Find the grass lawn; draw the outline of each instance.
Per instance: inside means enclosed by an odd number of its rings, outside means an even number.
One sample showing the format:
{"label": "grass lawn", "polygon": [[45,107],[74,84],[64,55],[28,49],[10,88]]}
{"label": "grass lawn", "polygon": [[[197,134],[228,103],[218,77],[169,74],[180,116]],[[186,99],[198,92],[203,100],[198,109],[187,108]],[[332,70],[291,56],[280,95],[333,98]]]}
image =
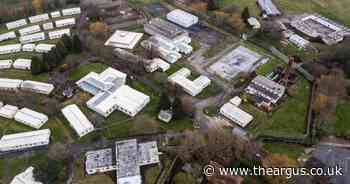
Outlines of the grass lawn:
{"label": "grass lawn", "polygon": [[88,63],[90,64],[83,65],[78,68],[71,73],[68,78],[70,79],[68,80],[73,80],[75,81],[80,79],[89,73],[93,71],[94,72],[99,73],[105,70],[109,66],[99,63]]}
{"label": "grass lawn", "polygon": [[144,169],[141,169],[145,171],[142,172],[145,177],[145,184],[155,184],[157,180],[157,178],[159,175],[161,171],[160,172],[160,167],[158,166],[150,166],[152,167],[148,167]]}
{"label": "grass lawn", "polygon": [[1,70],[0,73],[0,77],[2,78],[19,79],[26,80],[30,80],[46,82],[49,80],[49,75],[48,73],[44,73],[37,75],[32,75],[30,71],[24,70],[8,69],[10,70]]}
{"label": "grass lawn", "polygon": [[280,105],[277,110],[273,112],[272,116],[270,117],[264,112],[260,110],[251,104],[243,104],[243,108],[248,112],[254,116],[254,122],[249,126],[249,130],[254,134],[260,133],[264,134],[273,135],[298,136],[303,135],[305,130],[305,124],[308,104],[309,102],[310,84],[303,78],[301,76],[295,87],[294,91],[297,93],[291,97],[287,97],[287,100]]}
{"label": "grass lawn", "polygon": [[291,158],[295,160],[304,152],[304,147],[297,145],[278,144],[277,144],[264,144],[264,146],[263,147],[268,151],[272,153],[280,154],[284,154]]}
{"label": "grass lawn", "polygon": [[337,136],[344,137],[350,137],[350,112],[350,102],[348,101],[340,103],[339,103],[336,108],[335,115],[330,122],[328,122],[327,126],[326,131]]}
{"label": "grass lawn", "polygon": [[205,99],[210,97],[215,96],[219,94],[223,91],[221,87],[217,85],[213,80],[210,85],[203,90],[197,97],[201,99]]}
{"label": "grass lawn", "polygon": [[208,107],[203,110],[206,115],[214,117],[213,116],[219,115],[218,114],[220,110],[220,108],[216,106],[210,106]]}
{"label": "grass lawn", "polygon": [[276,59],[277,58],[272,58],[271,60],[271,57],[267,63],[263,65],[258,68],[257,68],[256,72],[258,75],[262,75],[265,76],[271,72],[277,67],[280,66],[284,66],[284,64]]}

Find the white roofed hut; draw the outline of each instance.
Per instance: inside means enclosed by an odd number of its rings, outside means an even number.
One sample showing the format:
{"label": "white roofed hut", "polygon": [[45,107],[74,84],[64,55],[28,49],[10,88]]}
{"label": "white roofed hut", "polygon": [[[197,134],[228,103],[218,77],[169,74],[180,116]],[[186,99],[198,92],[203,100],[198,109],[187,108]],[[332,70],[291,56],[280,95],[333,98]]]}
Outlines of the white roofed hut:
{"label": "white roofed hut", "polygon": [[53,22],[48,22],[43,24],[42,25],[43,29],[46,30],[50,30],[54,28]]}
{"label": "white roofed hut", "polygon": [[16,91],[20,88],[21,84],[24,81],[22,80],[14,79],[0,78],[0,90],[15,91]]}
{"label": "white roofed hut", "polygon": [[35,42],[41,41],[46,39],[45,33],[43,32],[38,32],[40,33],[30,34],[32,35],[21,36],[20,38],[20,42],[23,44]]}
{"label": "white roofed hut", "polygon": [[55,11],[50,13],[51,18],[56,18],[61,17],[61,12],[59,11]]}
{"label": "white roofed hut", "polygon": [[34,44],[24,44],[22,47],[22,51],[25,52],[33,52],[35,49],[36,45]]}
{"label": "white roofed hut", "polygon": [[27,25],[27,23],[26,19],[22,19],[18,20],[6,23],[6,26],[8,30],[9,30],[21,27]]}
{"label": "white roofed hut", "polygon": [[48,33],[49,37],[50,40],[62,38],[64,34],[65,35],[70,36],[71,34],[70,29],[62,29],[60,30],[52,31]]}
{"label": "white roofed hut", "polygon": [[41,29],[39,25],[34,25],[32,26],[26,27],[18,30],[18,31],[21,37],[22,36],[33,34],[41,31]]}
{"label": "white roofed hut", "polygon": [[9,105],[5,105],[1,107],[0,110],[0,117],[1,117],[9,119],[13,119],[18,110],[18,107],[17,106]]}
{"label": "white roofed hut", "polygon": [[193,15],[189,13],[179,9],[176,9],[167,14],[166,18],[170,21],[183,27],[187,28],[192,26],[193,25],[198,23],[198,17]]}
{"label": "white roofed hut", "polygon": [[34,81],[26,80],[21,84],[21,89],[27,91],[31,91],[31,92],[43,94],[48,95],[54,90],[54,85],[47,83]]}
{"label": "white roofed hut", "polygon": [[14,31],[10,31],[12,32],[8,32],[6,33],[0,34],[0,42],[3,41],[16,38],[16,35]]}
{"label": "white roofed hut", "polygon": [[18,58],[20,59],[16,59],[13,64],[13,68],[23,70],[30,70],[31,68],[31,64],[32,60],[30,59],[26,59]]}
{"label": "white roofed hut", "polygon": [[75,25],[76,23],[76,22],[75,18],[66,18],[68,19],[63,19],[55,21],[55,26],[58,28],[66,27]]}
{"label": "white roofed hut", "polygon": [[67,120],[70,124],[71,127],[75,130],[79,137],[82,137],[87,134],[95,130],[93,125],[78,107],[77,105],[73,104],[67,106],[61,110],[63,114]]}
{"label": "white roofed hut", "polygon": [[62,11],[62,15],[65,16],[76,15],[81,14],[81,8],[79,7],[75,7],[73,8],[63,9]]}
{"label": "white roofed hut", "polygon": [[10,69],[12,65],[13,61],[11,60],[0,60],[0,69]]}
{"label": "white roofed hut", "polygon": [[29,18],[30,23],[36,23],[48,20],[50,19],[48,14],[46,12],[45,14],[41,14],[29,17],[28,20]]}
{"label": "white roofed hut", "polygon": [[35,169],[32,167],[27,168],[24,172],[23,172],[19,174],[14,177],[10,184],[42,184],[42,182],[39,182],[35,180],[33,170]]}
{"label": "white roofed hut", "polygon": [[53,44],[38,44],[37,46],[36,44],[35,50],[36,52],[41,53],[48,53],[50,51],[52,51],[50,50],[56,46]]}
{"label": "white roofed hut", "polygon": [[51,133],[50,129],[42,129],[44,130],[39,130],[27,132],[25,132],[13,134],[4,135],[0,140],[0,152],[4,152],[17,151],[28,149],[36,147],[47,146],[50,142],[50,137]]}
{"label": "white roofed hut", "polygon": [[21,50],[21,44],[9,44],[11,45],[6,45],[0,46],[0,55],[3,54],[7,54],[20,52]]}
{"label": "white roofed hut", "polygon": [[42,113],[37,112],[27,108],[22,108],[15,114],[14,119],[18,122],[31,127],[37,129],[41,128],[48,120],[48,116]]}

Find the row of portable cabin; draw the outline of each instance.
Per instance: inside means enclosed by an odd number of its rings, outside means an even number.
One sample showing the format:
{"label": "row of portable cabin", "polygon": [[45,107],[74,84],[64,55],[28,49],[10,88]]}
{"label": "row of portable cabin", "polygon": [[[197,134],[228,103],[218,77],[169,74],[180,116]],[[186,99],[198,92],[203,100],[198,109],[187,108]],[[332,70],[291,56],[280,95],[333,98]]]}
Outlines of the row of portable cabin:
{"label": "row of portable cabin", "polygon": [[4,78],[0,78],[0,90],[7,91],[16,91],[20,90],[20,89],[24,91],[28,91],[41,94],[48,95],[54,90],[54,85],[47,83],[35,81],[28,80],[12,79]]}
{"label": "row of portable cabin", "polygon": [[0,46],[0,55],[4,54],[8,54],[15,53],[23,51],[24,52],[30,52],[45,53],[49,52],[51,49],[55,47],[55,45],[53,44],[36,44],[38,45],[32,44],[26,44],[22,45],[20,44],[12,44],[10,45]]}
{"label": "row of portable cabin", "polygon": [[[80,7],[76,7],[76,8],[63,9],[61,15],[61,11],[57,11],[53,12],[50,13],[51,18],[57,18],[63,16],[67,16],[76,15],[81,13],[81,11]],[[6,26],[8,30],[14,29],[17,28],[22,27],[28,24],[27,19],[22,19],[18,20],[6,23]],[[29,23],[36,23],[44,21],[51,19],[50,18],[48,13],[44,13],[46,14],[42,14],[29,17]]]}

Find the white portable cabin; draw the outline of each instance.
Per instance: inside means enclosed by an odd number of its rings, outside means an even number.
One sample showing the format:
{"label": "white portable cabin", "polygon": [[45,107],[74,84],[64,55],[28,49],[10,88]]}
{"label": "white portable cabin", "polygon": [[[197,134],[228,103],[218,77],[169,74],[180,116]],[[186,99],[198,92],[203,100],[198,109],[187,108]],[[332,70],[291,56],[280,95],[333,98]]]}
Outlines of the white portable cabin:
{"label": "white portable cabin", "polygon": [[6,105],[0,108],[0,117],[6,118],[9,119],[13,119],[18,110],[18,107],[16,106],[10,105]]}
{"label": "white portable cabin", "polygon": [[22,47],[22,51],[25,52],[33,52],[35,49],[36,45],[34,44],[24,44]]}
{"label": "white portable cabin", "polygon": [[23,44],[35,42],[41,41],[46,39],[45,33],[43,32],[39,32],[41,33],[37,33],[33,34],[20,37],[20,42]]}
{"label": "white portable cabin", "polygon": [[41,31],[41,29],[39,25],[34,25],[32,26],[26,27],[18,30],[19,34],[22,36],[33,34]]}
{"label": "white portable cabin", "polygon": [[68,19],[63,19],[55,21],[55,24],[57,28],[59,28],[75,25],[76,23],[76,22],[75,18],[66,18]]}
{"label": "white portable cabin", "polygon": [[12,65],[13,61],[11,60],[0,60],[0,69],[10,69]]}
{"label": "white portable cabin", "polygon": [[50,13],[51,18],[56,18],[61,17],[61,15],[60,11],[55,11]]}
{"label": "white portable cabin", "polygon": [[52,51],[50,50],[56,46],[53,44],[39,44],[35,47],[35,51],[39,53],[48,53],[46,52]]}
{"label": "white portable cabin", "polygon": [[221,114],[235,123],[239,125],[244,128],[245,127],[253,120],[253,116],[242,110],[236,106],[230,103],[225,103],[220,109],[220,114]]}
{"label": "white portable cabin", "polygon": [[14,119],[18,122],[36,129],[38,129],[44,125],[48,120],[48,116],[42,113],[37,112],[27,108],[22,108],[15,114]]}
{"label": "white portable cabin", "polygon": [[63,16],[67,16],[80,14],[81,13],[81,9],[80,7],[77,7],[73,8],[63,9],[62,12]]}
{"label": "white portable cabin", "polygon": [[0,152],[13,151],[26,149],[35,147],[44,146],[48,145],[50,141],[50,136],[51,134],[50,129],[42,129],[44,130],[39,130],[27,132],[25,132],[13,134],[4,135],[0,140]]}
{"label": "white portable cabin", "polygon": [[198,23],[198,17],[193,15],[189,13],[179,9],[175,9],[167,14],[166,18],[170,21],[183,27],[187,28],[193,25]]}
{"label": "white portable cabin", "polygon": [[13,22],[6,23],[6,26],[8,30],[21,27],[27,25],[27,23],[26,19],[19,19],[21,20],[11,21]]}
{"label": "white portable cabin", "polygon": [[49,23],[44,23],[42,26],[44,30],[50,30],[54,28],[53,22],[47,22]]}
{"label": "white portable cabin", "polygon": [[3,41],[16,38],[16,35],[14,31],[10,31],[12,32],[8,32],[6,33],[0,34],[0,42]]}
{"label": "white portable cabin", "polygon": [[12,44],[8,45],[0,46],[0,55],[3,54],[7,54],[20,52],[21,50],[21,44]]}
{"label": "white portable cabin", "polygon": [[18,58],[20,59],[16,59],[13,64],[13,68],[17,69],[26,70],[30,70],[31,68],[31,64],[32,60],[30,59],[26,59]]}
{"label": "white portable cabin", "polygon": [[26,80],[23,83],[22,81],[21,88],[22,90],[27,91],[48,95],[54,90],[54,85],[47,83],[34,81]]}
{"label": "white portable cabin", "polygon": [[60,30],[52,31],[48,33],[49,35],[49,39],[56,39],[61,38],[64,34],[65,36],[65,34],[69,36],[71,35],[70,30],[71,29],[64,29]]}
{"label": "white portable cabin", "polygon": [[32,16],[28,18],[31,24],[32,23],[36,23],[41,22],[47,20],[49,20],[49,16],[46,12],[45,14],[43,14]]}
{"label": "white portable cabin", "polygon": [[16,91],[20,88],[21,84],[24,81],[22,80],[14,79],[0,78],[0,90],[12,91]]}
{"label": "white portable cabin", "polygon": [[61,110],[64,116],[70,124],[71,127],[75,130],[79,137],[81,137],[93,131],[94,130],[94,126],[93,125],[87,118],[83,113],[78,107],[77,105],[73,104],[67,106]]}

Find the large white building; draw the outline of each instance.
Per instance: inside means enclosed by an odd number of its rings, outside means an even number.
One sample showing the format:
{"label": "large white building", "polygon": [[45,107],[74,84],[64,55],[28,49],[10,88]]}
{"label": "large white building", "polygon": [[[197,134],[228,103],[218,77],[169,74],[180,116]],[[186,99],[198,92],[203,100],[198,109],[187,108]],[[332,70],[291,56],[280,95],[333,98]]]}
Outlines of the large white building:
{"label": "large white building", "polygon": [[21,44],[12,44],[8,45],[0,46],[0,55],[3,54],[7,54],[20,52],[21,50]]}
{"label": "large white building", "polygon": [[39,25],[34,25],[32,26],[26,27],[18,30],[18,31],[21,37],[22,36],[33,34],[41,31],[41,29]]}
{"label": "large white building", "polygon": [[52,31],[48,33],[49,37],[49,39],[58,39],[62,37],[64,36],[62,35],[66,35],[69,36],[71,35],[70,30],[71,29],[60,29],[62,30],[58,30]]}
{"label": "large white building", "polygon": [[245,127],[253,120],[253,116],[252,116],[239,108],[235,105],[231,103],[225,103],[220,109],[220,114],[221,114],[235,123],[244,128]]}
{"label": "large white building", "polygon": [[21,84],[24,81],[22,80],[14,79],[0,78],[0,90],[15,91],[16,91],[20,88]]}
{"label": "large white building", "polygon": [[35,180],[33,170],[35,169],[31,166],[29,167],[23,172],[19,174],[14,177],[10,184],[42,184],[42,182],[39,182]]}
{"label": "large white building", "polygon": [[126,78],[126,74],[123,73],[112,68],[109,68],[100,74],[97,74],[93,72],[90,73],[76,83],[81,89],[94,95],[96,95],[87,102],[88,107],[93,110],[105,117],[109,116],[113,111],[118,110],[130,116],[134,116],[146,106],[150,102],[150,97],[126,85],[125,86]]}
{"label": "large white building", "polygon": [[37,46],[36,44],[35,50],[36,52],[41,53],[48,53],[50,51],[52,51],[50,50],[56,46],[53,44],[38,44]]}
{"label": "large white building", "polygon": [[19,110],[18,110],[14,117],[14,119],[18,122],[22,123],[33,128],[38,129],[44,125],[48,120],[48,116],[42,113],[37,112],[27,108],[23,108]]}
{"label": "large white building", "polygon": [[105,46],[109,46],[127,49],[133,49],[142,37],[143,35],[143,33],[139,33],[126,31],[116,30],[114,34],[105,42]]}
{"label": "large white building", "polygon": [[71,105],[69,105],[62,109],[61,111],[69,123],[71,127],[75,130],[79,137],[82,137],[87,134],[95,130],[93,125],[83,113],[79,108],[77,105],[73,104]]}
{"label": "large white building", "polygon": [[85,167],[86,173],[90,175],[90,174],[101,173],[116,170],[116,165],[115,165],[113,160],[114,158],[113,154],[114,154],[112,149],[110,148],[108,148],[106,149],[97,150],[93,151],[89,151],[85,153],[86,160],[85,163]]}
{"label": "large white building", "polygon": [[47,83],[34,81],[26,80],[21,83],[21,89],[25,91],[30,91],[35,93],[39,93],[43,94],[48,95],[54,90],[54,85]]}
{"label": "large white building", "polygon": [[0,110],[0,117],[1,117],[9,119],[13,119],[18,110],[18,107],[17,106],[9,105],[5,105],[1,107]]}
{"label": "large white building", "polygon": [[69,18],[65,19],[62,19],[55,21],[55,24],[57,28],[59,28],[75,25],[76,23],[76,22],[75,18]]}
{"label": "large white building", "polygon": [[46,39],[45,33],[43,32],[38,32],[40,33],[30,34],[32,35],[21,36],[20,38],[20,42],[23,44],[35,42],[41,41]]}
{"label": "large white building", "polygon": [[159,163],[159,154],[157,144],[155,141],[148,142],[142,143],[138,143],[136,139],[131,139],[129,140],[119,141],[115,143],[116,147],[115,146],[116,162],[116,168],[117,184],[142,184],[141,170],[140,167],[143,166],[155,164]]}
{"label": "large white building", "polygon": [[193,25],[198,23],[198,17],[193,15],[189,13],[179,9],[176,9],[168,13],[166,17],[167,19],[168,20],[174,23],[186,28],[191,27]]}
{"label": "large white building", "polygon": [[16,35],[14,31],[10,31],[12,32],[8,32],[6,33],[0,34],[0,42],[3,41],[16,38]]}
{"label": "large white building", "polygon": [[28,20],[29,18],[30,23],[36,23],[41,22],[47,20],[49,20],[49,16],[46,12],[45,14],[41,14],[29,17]]}
{"label": "large white building", "polygon": [[5,135],[1,137],[0,142],[0,152],[17,151],[31,148],[43,146],[47,146],[48,145],[50,141],[50,137],[51,133],[49,129],[45,129],[43,130],[39,130],[27,132],[12,134]]}
{"label": "large white building", "polygon": [[0,60],[0,69],[10,69],[12,65],[13,61],[11,60]]}
{"label": "large white building", "polygon": [[8,30],[21,27],[27,25],[27,23],[26,19],[21,19],[19,20],[18,20],[6,23],[6,26]]}
{"label": "large white building", "polygon": [[62,15],[65,16],[76,15],[81,13],[81,8],[79,7],[75,7],[73,8],[63,9],[62,11]]}
{"label": "large white building", "polygon": [[18,58],[20,59],[16,59],[13,64],[13,68],[17,69],[26,70],[30,70],[31,68],[31,64],[32,60],[30,59],[26,59]]}
{"label": "large white building", "polygon": [[200,76],[196,79],[192,81],[187,78],[188,77],[191,75],[191,71],[189,69],[185,68],[181,68],[181,69],[174,73],[168,77],[168,81],[172,83],[176,84],[183,88],[183,90],[192,96],[196,96],[197,95],[205,89],[206,87],[210,85],[211,81],[208,77],[202,75]]}

